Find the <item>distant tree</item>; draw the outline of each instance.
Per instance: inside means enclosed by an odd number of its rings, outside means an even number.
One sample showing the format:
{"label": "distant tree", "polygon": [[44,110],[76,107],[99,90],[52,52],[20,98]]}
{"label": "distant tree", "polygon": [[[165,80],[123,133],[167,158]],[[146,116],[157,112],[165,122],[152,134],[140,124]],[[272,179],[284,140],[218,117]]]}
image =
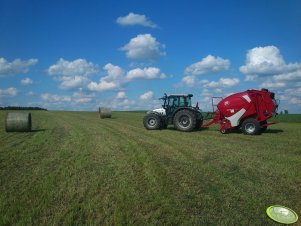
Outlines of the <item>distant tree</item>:
{"label": "distant tree", "polygon": [[284,114],[288,114],[288,110],[284,110]]}
{"label": "distant tree", "polygon": [[284,114],[283,113],[283,111],[280,111],[280,115]]}

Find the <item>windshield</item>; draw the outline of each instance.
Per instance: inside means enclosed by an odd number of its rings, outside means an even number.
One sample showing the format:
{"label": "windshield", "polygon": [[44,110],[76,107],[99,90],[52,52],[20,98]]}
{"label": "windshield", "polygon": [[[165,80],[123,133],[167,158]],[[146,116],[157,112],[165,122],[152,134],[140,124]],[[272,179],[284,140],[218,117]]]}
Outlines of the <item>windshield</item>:
{"label": "windshield", "polygon": [[191,105],[191,99],[190,97],[182,96],[173,96],[169,97],[169,99],[168,106],[173,107],[190,107]]}

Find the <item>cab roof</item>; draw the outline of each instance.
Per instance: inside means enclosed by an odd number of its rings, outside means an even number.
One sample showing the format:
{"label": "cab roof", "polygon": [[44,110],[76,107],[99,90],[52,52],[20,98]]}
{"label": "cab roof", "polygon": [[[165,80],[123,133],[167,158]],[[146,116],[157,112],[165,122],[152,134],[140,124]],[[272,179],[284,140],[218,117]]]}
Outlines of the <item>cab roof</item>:
{"label": "cab roof", "polygon": [[178,98],[178,96],[187,97],[193,97],[193,94],[171,94],[166,96],[171,97],[177,96]]}

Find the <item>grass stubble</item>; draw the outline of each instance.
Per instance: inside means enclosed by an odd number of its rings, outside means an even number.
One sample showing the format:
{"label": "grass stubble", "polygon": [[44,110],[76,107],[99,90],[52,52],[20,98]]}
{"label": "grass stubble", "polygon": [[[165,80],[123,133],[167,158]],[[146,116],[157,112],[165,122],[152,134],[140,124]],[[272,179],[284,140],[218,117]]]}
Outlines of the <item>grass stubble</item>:
{"label": "grass stubble", "polygon": [[[280,204],[293,208],[300,216],[301,204],[301,148],[301,123],[295,122],[298,117],[293,115],[294,120],[282,117],[283,122],[272,126],[264,134],[257,136],[248,136],[238,133],[222,135],[217,130],[216,126],[189,133],[177,132],[172,126],[160,131],[146,131],[142,124],[143,112],[114,112],[112,119],[99,119],[97,112],[44,112],[34,111],[32,114],[34,131],[30,133],[6,133],[3,128],[0,133],[0,225],[218,225],[279,225],[266,217],[265,210],[269,205]],[[0,119],[4,121],[5,113],[0,111]]]}

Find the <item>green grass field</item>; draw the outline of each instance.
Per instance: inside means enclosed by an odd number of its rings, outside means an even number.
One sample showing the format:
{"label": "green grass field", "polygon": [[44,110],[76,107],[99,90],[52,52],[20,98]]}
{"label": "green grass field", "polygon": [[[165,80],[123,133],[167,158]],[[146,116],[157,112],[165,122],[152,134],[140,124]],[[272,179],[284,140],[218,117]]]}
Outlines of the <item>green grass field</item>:
{"label": "green grass field", "polygon": [[143,112],[115,112],[112,119],[100,119],[97,113],[89,112],[32,112],[33,132],[27,133],[6,133],[4,129],[5,111],[0,111],[0,120],[3,126],[0,132],[0,225],[280,225],[267,218],[265,211],[269,205],[280,204],[293,208],[301,218],[301,115],[287,115],[276,118],[280,123],[269,127],[266,133],[256,136],[248,136],[238,133],[221,135],[216,126],[190,133],[178,132],[171,127],[160,131],[146,131],[142,125]]}

